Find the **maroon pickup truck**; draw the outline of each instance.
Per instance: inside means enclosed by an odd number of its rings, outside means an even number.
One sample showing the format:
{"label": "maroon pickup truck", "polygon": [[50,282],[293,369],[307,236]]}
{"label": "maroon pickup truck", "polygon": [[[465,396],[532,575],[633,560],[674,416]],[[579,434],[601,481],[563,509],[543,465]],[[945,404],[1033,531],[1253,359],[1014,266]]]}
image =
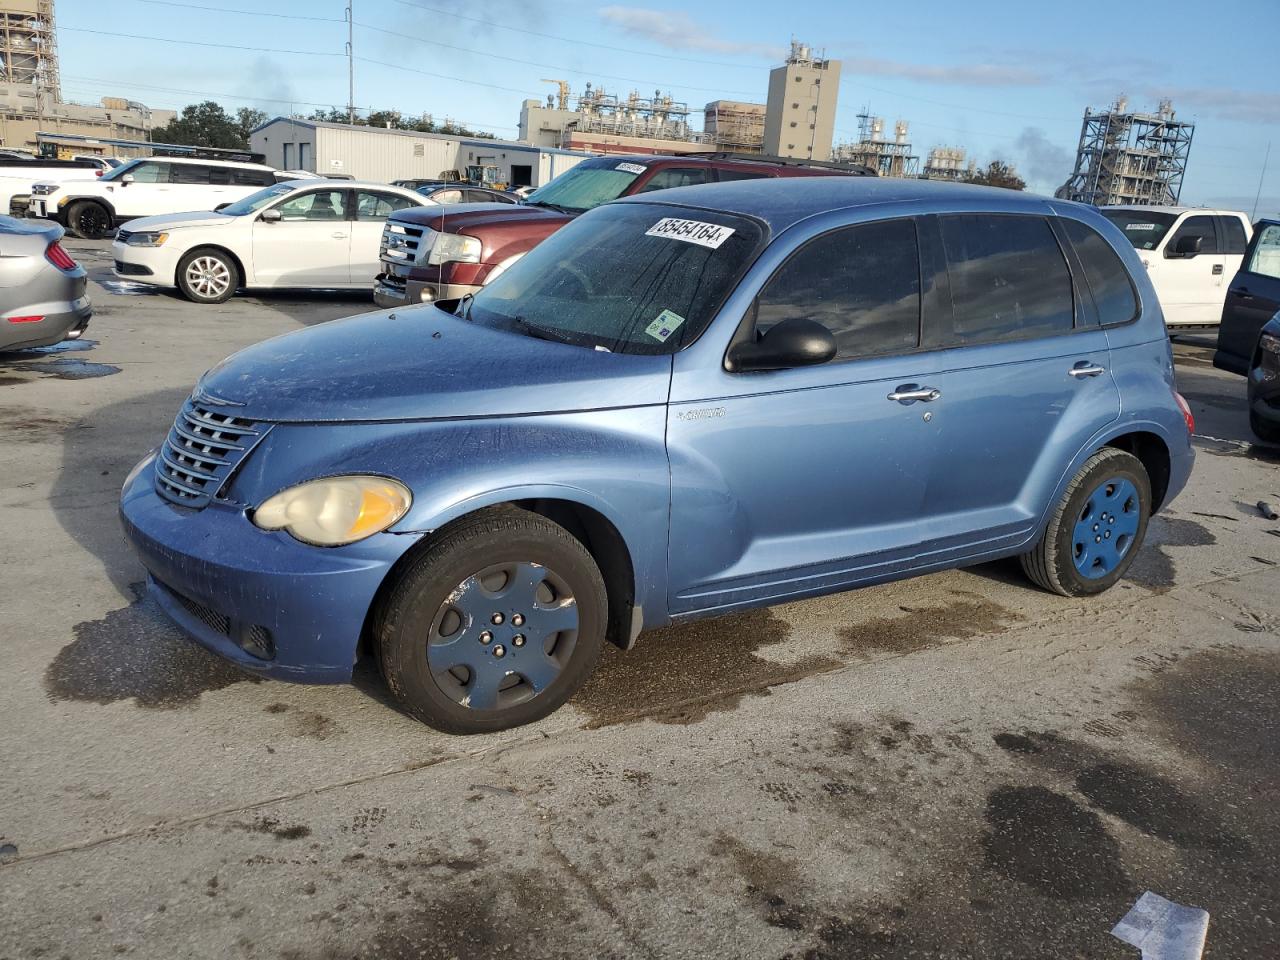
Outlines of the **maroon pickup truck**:
{"label": "maroon pickup truck", "polygon": [[772,158],[751,159],[738,155],[711,154],[700,156],[611,156],[585,160],[538,189],[519,205],[477,203],[403,209],[392,214],[385,224],[380,250],[381,271],[374,282],[375,303],[383,307],[456,299],[478,290],[540,242],[575,217],[599,205],[621,197],[686,185],[772,177],[853,175],[875,175],[865,167]]}

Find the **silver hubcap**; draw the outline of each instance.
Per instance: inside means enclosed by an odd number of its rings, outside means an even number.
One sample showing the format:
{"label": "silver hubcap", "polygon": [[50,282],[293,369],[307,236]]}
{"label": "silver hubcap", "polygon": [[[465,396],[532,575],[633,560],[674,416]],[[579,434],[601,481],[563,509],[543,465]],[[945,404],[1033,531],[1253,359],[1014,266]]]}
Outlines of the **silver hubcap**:
{"label": "silver hubcap", "polygon": [[231,282],[231,274],[226,264],[214,257],[205,256],[194,259],[187,267],[186,278],[189,286],[201,297],[211,298],[220,296],[228,290]]}

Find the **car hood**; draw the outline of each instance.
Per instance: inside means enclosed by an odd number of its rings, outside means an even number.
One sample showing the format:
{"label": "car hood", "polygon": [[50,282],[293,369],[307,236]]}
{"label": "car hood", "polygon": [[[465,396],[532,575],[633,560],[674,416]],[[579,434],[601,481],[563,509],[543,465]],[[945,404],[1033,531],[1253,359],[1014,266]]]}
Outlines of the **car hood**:
{"label": "car hood", "polygon": [[478,326],[430,305],[372,313],[315,326],[254,345],[221,362],[202,377],[192,397],[219,412],[260,421],[285,422],[333,422],[471,418],[560,413],[665,403],[669,395],[671,356],[613,354]]}
{"label": "car hood", "polygon": [[574,217],[546,208],[523,205],[487,204],[462,204],[429,206],[399,211],[392,218],[397,221],[404,221],[438,230],[444,225],[446,232],[464,232],[474,228],[512,222],[543,221],[562,224],[570,221]]}
{"label": "car hood", "polygon": [[220,226],[236,222],[239,218],[210,211],[196,211],[139,218],[130,220],[126,228],[128,232],[159,231],[191,226]]}

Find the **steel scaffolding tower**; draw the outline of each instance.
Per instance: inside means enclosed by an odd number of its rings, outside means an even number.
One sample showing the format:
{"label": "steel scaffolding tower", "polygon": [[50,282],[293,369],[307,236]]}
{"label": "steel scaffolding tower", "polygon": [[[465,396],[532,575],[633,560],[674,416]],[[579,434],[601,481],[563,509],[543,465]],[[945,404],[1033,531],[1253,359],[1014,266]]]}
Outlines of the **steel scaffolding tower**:
{"label": "steel scaffolding tower", "polygon": [[1194,131],[1194,124],[1176,121],[1170,100],[1161,101],[1155,113],[1129,112],[1126,98],[1120,97],[1109,111],[1096,113],[1086,108],[1074,171],[1068,180],[1055,194],[1058,198],[1099,205],[1173,205],[1178,202]]}
{"label": "steel scaffolding tower", "polygon": [[911,144],[908,139],[908,123],[899,119],[895,124],[893,140],[887,140],[884,135],[884,122],[881,117],[871,116],[865,107],[863,112],[858,114],[860,138],[857,143],[837,145],[833,151],[832,159],[864,165],[873,169],[882,177],[916,177],[919,173],[919,156],[913,153]]}
{"label": "steel scaffolding tower", "polygon": [[60,94],[54,6],[53,0],[0,0],[0,81],[33,85],[40,99],[55,103],[61,100]]}

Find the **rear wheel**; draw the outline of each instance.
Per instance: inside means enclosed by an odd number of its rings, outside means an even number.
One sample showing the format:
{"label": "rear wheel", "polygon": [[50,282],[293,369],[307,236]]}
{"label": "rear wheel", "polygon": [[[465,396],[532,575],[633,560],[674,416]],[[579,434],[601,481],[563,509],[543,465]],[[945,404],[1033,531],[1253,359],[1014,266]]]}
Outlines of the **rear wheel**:
{"label": "rear wheel", "polygon": [[1050,518],[1043,537],[1034,549],[1020,558],[1025,573],[1036,585],[1064,596],[1082,596],[1102,593],[1124,576],[1135,557],[1145,535],[1151,508],[1150,480],[1140,460],[1127,452],[1106,447],[1089,458],[1069,485]]}
{"label": "rear wheel", "polygon": [[1280,425],[1264,419],[1251,410],[1249,414],[1250,427],[1255,436],[1261,440],[1268,443],[1280,444]]}
{"label": "rear wheel", "polygon": [[184,296],[195,302],[212,304],[224,302],[234,294],[240,283],[239,271],[233,259],[225,252],[211,248],[200,248],[187,253],[178,264],[176,280],[178,287]]}
{"label": "rear wheel", "polygon": [[112,227],[112,218],[109,212],[102,204],[89,200],[73,202],[68,211],[67,218],[68,231],[78,238],[87,239],[103,239],[110,235]]}
{"label": "rear wheel", "polygon": [[483,513],[458,524],[429,545],[400,577],[375,614],[374,639],[386,685],[408,713],[439,730],[463,734],[494,731],[533,722],[558,709],[586,681],[599,660],[607,622],[607,594],[598,568],[586,548],[563,528],[542,517],[513,508]]}

